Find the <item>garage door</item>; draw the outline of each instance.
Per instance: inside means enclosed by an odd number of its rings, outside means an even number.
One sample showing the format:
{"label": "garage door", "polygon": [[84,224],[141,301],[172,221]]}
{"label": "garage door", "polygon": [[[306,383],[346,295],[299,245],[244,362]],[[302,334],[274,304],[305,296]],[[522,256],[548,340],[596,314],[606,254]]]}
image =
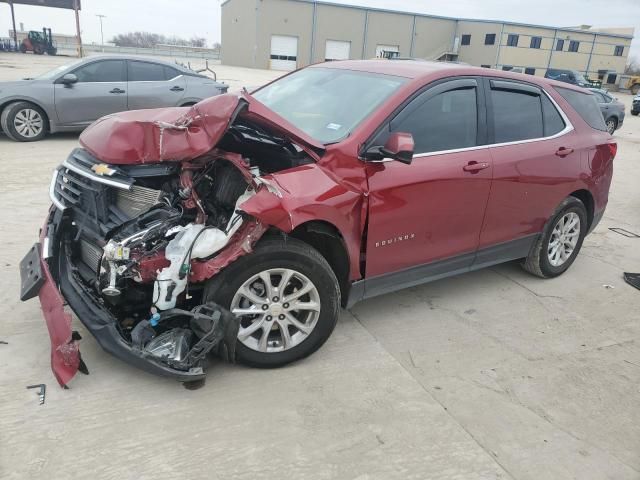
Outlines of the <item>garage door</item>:
{"label": "garage door", "polygon": [[346,60],[350,58],[350,50],[351,42],[345,41],[327,40],[326,42],[325,61],[340,60]]}
{"label": "garage door", "polygon": [[270,68],[274,70],[283,70],[288,71],[296,69],[297,63],[298,38],[293,36],[272,35],[271,40]]}
{"label": "garage door", "polygon": [[384,58],[384,52],[399,52],[399,46],[397,45],[377,45],[376,50],[376,58]]}

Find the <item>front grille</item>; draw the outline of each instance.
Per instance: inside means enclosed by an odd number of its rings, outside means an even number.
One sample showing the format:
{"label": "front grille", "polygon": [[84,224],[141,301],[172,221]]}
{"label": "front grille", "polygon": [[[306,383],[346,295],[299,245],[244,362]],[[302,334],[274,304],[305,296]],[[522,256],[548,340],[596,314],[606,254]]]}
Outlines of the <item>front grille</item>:
{"label": "front grille", "polygon": [[92,272],[97,273],[99,269],[103,253],[102,248],[82,238],[81,238],[79,242],[79,246],[80,258],[84,264],[90,268]]}
{"label": "front grille", "polygon": [[[97,238],[102,238],[107,232],[146,211],[161,200],[162,191],[134,185],[135,179],[127,175],[120,168],[102,164],[83,149],[75,149],[63,164],[55,171],[50,188],[50,197],[55,206],[61,210],[70,209],[74,221],[83,229],[87,229]],[[109,176],[99,176],[92,168],[95,164],[114,172]]]}

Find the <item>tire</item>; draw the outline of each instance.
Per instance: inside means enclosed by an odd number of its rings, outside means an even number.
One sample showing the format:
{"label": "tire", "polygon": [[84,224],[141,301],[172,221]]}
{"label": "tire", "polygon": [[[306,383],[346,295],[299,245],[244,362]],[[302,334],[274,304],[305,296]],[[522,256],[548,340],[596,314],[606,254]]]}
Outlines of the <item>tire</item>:
{"label": "tire", "polygon": [[[40,140],[46,136],[48,129],[48,119],[44,111],[39,107],[29,102],[23,101],[19,101],[7,105],[0,115],[0,125],[7,136],[14,141],[27,142]],[[21,127],[19,122],[21,118],[27,118],[31,127]]]}
{"label": "tire", "polygon": [[[570,196],[565,199],[557,208],[551,217],[546,223],[542,233],[531,249],[528,256],[522,266],[527,271],[532,274],[542,278],[551,278],[559,276],[567,270],[575,260],[580,250],[587,231],[587,213],[584,204],[577,198]],[[576,231],[577,237],[576,243],[571,252],[561,264],[554,265],[551,259],[553,250],[550,244],[556,237],[555,227],[566,217],[575,218],[572,214],[575,214],[579,220],[579,227]],[[561,246],[565,247],[566,243]]]}
{"label": "tire", "polygon": [[[241,316],[241,322],[236,349],[238,360],[246,365],[262,368],[279,367],[308,356],[322,346],[334,329],[338,318],[340,302],[340,289],[334,272],[321,254],[306,243],[287,237],[268,237],[258,243],[253,253],[239,258],[205,284],[202,302],[213,301],[235,313],[238,309],[255,310],[258,314]],[[294,295],[296,286],[301,290],[305,287],[304,278],[316,289],[300,297],[302,306],[319,305],[319,311],[286,309],[291,307],[284,301]],[[286,272],[294,272],[282,291],[271,290],[272,294],[281,294],[280,298],[272,297],[268,305],[262,301],[267,295],[265,282],[258,275],[268,275],[273,286],[281,282]],[[239,291],[248,284],[249,293],[260,302],[252,302]],[[312,327],[308,333],[298,329],[289,320],[292,316],[305,329]],[[267,328],[254,328],[252,334],[250,328],[260,324]],[[283,324],[287,331],[286,340],[283,332]]]}
{"label": "tire", "polygon": [[607,130],[612,136],[615,131],[616,131],[618,124],[618,120],[614,117],[610,117],[606,122]]}
{"label": "tire", "polygon": [[631,88],[631,92],[634,96],[638,94],[640,91],[640,84],[634,84]]}
{"label": "tire", "polygon": [[631,111],[631,115],[634,116],[638,116],[638,115],[640,112],[636,111]]}

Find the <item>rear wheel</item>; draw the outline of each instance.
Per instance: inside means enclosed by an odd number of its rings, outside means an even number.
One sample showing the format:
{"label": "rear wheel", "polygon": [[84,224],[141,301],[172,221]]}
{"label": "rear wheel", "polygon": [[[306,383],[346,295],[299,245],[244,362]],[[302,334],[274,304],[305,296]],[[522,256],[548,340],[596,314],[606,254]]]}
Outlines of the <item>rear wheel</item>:
{"label": "rear wheel", "polygon": [[522,267],[534,275],[544,278],[552,278],[560,275],[566,271],[574,261],[580,250],[587,231],[587,213],[584,204],[578,199],[574,197],[567,197],[558,207],[551,218],[547,222],[541,235],[532,248]]}
{"label": "rear wheel", "polygon": [[606,122],[607,130],[609,134],[613,134],[617,128],[618,122],[616,118],[614,117],[610,117]]}
{"label": "rear wheel", "polygon": [[14,102],[5,107],[0,116],[0,124],[3,130],[8,137],[15,141],[20,141],[25,142],[41,140],[47,134],[47,117],[43,110],[37,106],[29,102]]}
{"label": "rear wheel", "polygon": [[259,242],[253,253],[239,258],[207,283],[203,301],[213,301],[228,309],[240,319],[240,327],[236,349],[238,358],[243,363],[257,367],[278,367],[308,356],[315,351],[327,340],[334,328],[337,320],[340,302],[340,291],[334,272],[319,252],[303,242],[289,238],[268,238]]}

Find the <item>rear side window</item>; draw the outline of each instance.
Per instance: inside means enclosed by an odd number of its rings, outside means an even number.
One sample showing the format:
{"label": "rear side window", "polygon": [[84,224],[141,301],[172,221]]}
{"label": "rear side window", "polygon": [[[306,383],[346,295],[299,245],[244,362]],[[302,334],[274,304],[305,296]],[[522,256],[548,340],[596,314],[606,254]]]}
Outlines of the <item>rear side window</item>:
{"label": "rear side window", "polygon": [[574,90],[556,87],[555,88],[556,90],[571,106],[582,118],[588,125],[595,129],[603,131],[607,131],[607,129],[599,106],[594,95],[587,93],[582,93]]}
{"label": "rear side window", "polygon": [[491,89],[491,98],[493,106],[494,138],[494,143],[503,143],[544,137],[543,116],[540,95],[532,94],[513,90]]}
{"label": "rear side window", "polygon": [[105,60],[101,61],[93,62],[72,71],[77,77],[79,82],[85,82],[89,83],[98,82],[122,82],[126,81],[124,66],[124,61],[120,60]]}
{"label": "rear side window", "polygon": [[407,108],[413,110],[407,116],[398,122],[392,122],[392,132],[407,132],[413,135],[416,154],[464,148],[475,146],[477,137],[477,104],[475,87],[447,91],[433,97],[413,109],[411,104]]}
{"label": "rear side window", "polygon": [[[167,68],[163,65],[145,62],[133,61],[129,61],[128,80],[131,81],[163,81],[167,80]],[[171,78],[176,75],[170,75]]]}

